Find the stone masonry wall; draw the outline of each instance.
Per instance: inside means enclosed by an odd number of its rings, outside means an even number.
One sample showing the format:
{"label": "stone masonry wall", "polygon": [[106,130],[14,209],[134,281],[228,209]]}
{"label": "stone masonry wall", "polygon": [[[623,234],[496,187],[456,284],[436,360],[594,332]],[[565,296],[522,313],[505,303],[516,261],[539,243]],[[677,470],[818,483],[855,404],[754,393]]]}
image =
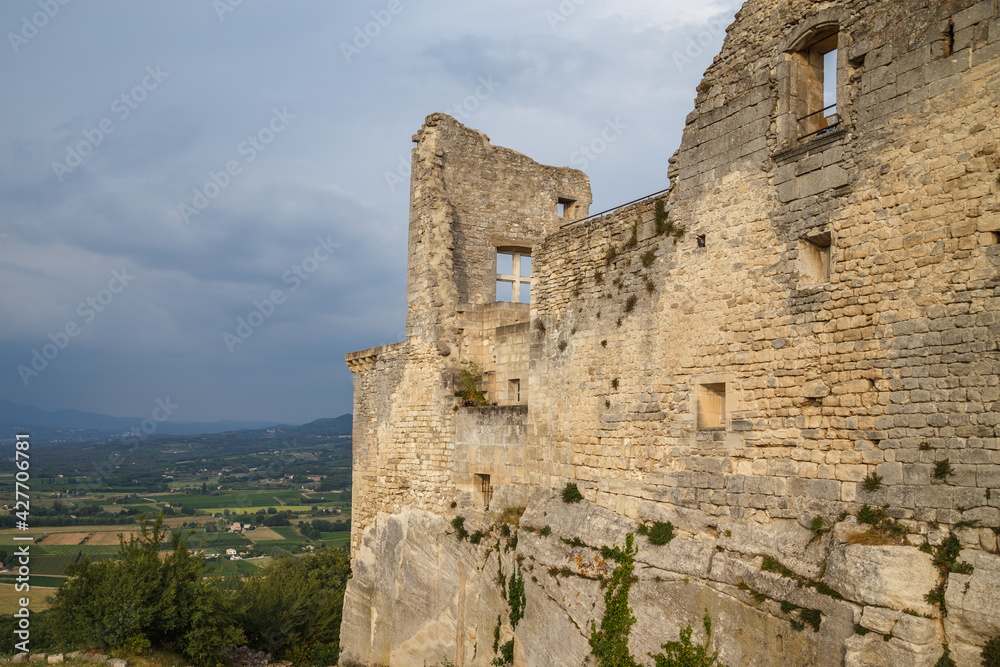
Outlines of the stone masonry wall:
{"label": "stone masonry wall", "polygon": [[[832,516],[866,503],[890,506],[897,518],[949,524],[977,518],[982,528],[965,532],[966,543],[995,549],[1000,495],[987,499],[985,491],[999,481],[997,280],[1000,263],[996,96],[1000,62],[993,2],[975,4],[951,17],[957,36],[950,57],[934,57],[934,26],[946,20],[955,3],[912,16],[931,33],[922,43],[874,41],[892,35],[869,29],[884,4],[834,11],[845,33],[858,32],[847,53],[858,90],[842,101],[842,128],[793,150],[760,142],[752,153],[739,149],[727,163],[713,161],[719,145],[761,130],[775,104],[772,61],[746,49],[718,60],[708,73],[673,167],[676,185],[669,194],[669,219],[687,230],[678,242],[654,231],[649,208],[640,216],[639,206],[571,227],[546,239],[538,258],[537,316],[545,325],[532,353],[532,415],[546,439],[572,447],[569,460],[542,446],[550,487],[566,479],[589,480],[596,501],[632,514],[643,502],[663,500],[712,515],[765,520],[817,512]],[[725,382],[729,426],[723,431],[699,431],[694,424],[696,385]],[[814,285],[801,275],[801,238],[819,232],[832,236],[830,281]],[[778,11],[734,24],[726,44],[746,43],[762,22],[781,24]],[[871,472],[883,476],[883,488],[867,493],[859,484]],[[945,480],[933,479],[934,462],[948,459],[954,472]],[[911,85],[900,91],[892,79],[903,68]],[[634,248],[627,249],[633,226],[641,219]],[[713,177],[704,184],[684,170]],[[789,41],[779,35],[760,50]],[[896,94],[885,104],[886,87]]]}
{"label": "stone masonry wall", "polygon": [[[451,485],[452,457],[450,453],[454,432],[451,416],[440,407],[449,395],[446,379],[451,377],[444,368],[436,347],[430,344],[398,343],[348,355],[348,363],[354,365],[355,395],[353,438],[353,468],[352,521],[368,527],[380,513],[393,513],[406,506],[443,511],[447,494],[441,492]],[[352,531],[352,554],[360,540],[360,532]]]}
{"label": "stone masonry wall", "polygon": [[355,378],[353,522],[360,528],[352,534],[352,550],[357,548],[362,533],[381,513],[395,513],[408,506],[438,512],[464,493],[470,499],[475,474],[465,471],[455,478],[456,379],[468,361],[477,361],[486,371],[483,386],[490,394],[490,402],[506,403],[509,379],[524,377],[524,400],[527,394],[528,344],[525,326],[529,316],[528,304],[494,303],[497,247],[515,246],[529,251],[566,220],[557,215],[559,199],[577,201],[572,210],[585,216],[591,200],[587,176],[578,170],[540,165],[513,150],[491,146],[486,136],[442,114],[432,114],[414,138],[409,236],[407,342],[348,354],[346,358]]}
{"label": "stone masonry wall", "polygon": [[[414,520],[409,508],[427,509],[411,539],[427,541],[461,512],[491,536],[503,504],[528,504],[527,516],[570,539],[581,528],[544,495],[573,480],[586,498],[594,544],[644,522],[671,521],[680,537],[669,558],[647,553],[636,591],[638,646],[644,651],[692,619],[688,592],[714,609],[726,660],[734,664],[933,665],[946,642],[959,665],[977,665],[980,646],[1000,631],[1000,166],[1000,7],[995,0],[749,0],[738,13],[722,49],[702,81],[678,151],[669,160],[670,189],[664,194],[569,226],[554,213],[559,197],[590,203],[589,186],[581,173],[540,166],[439,114],[429,117],[415,150],[412,194],[407,344],[381,355],[377,364],[356,369],[354,549],[366,539],[365,575],[348,595],[355,625],[366,615],[396,615],[410,589],[376,599],[381,557],[391,578],[394,555],[373,556],[392,526]],[[349,634],[344,647],[374,661],[393,655],[393,665],[447,657],[459,665],[488,664],[489,627],[452,613],[470,604],[467,568],[478,567],[474,593],[491,606],[474,617],[494,619],[498,600],[488,588],[491,554],[451,548],[435,551],[456,574],[433,593],[448,598],[411,652],[416,635],[361,647],[366,630]],[[550,664],[541,622],[581,632],[563,647],[576,660],[586,653],[586,618],[600,613],[601,597],[581,583],[587,614],[567,600],[550,573],[528,586],[530,629],[516,631],[515,664]],[[831,29],[837,29],[837,126],[801,141],[790,110],[801,96],[793,59]],[[496,247],[530,246],[534,263],[530,319],[492,306]],[[491,400],[503,404],[504,382],[521,376],[524,408],[457,408],[453,379],[467,360],[482,365]],[[966,571],[940,573],[948,616],[923,598],[939,575],[919,546],[938,546],[952,534],[959,540]],[[517,553],[557,569],[591,553],[555,551],[528,537]],[[882,508],[904,531],[893,538],[873,536],[855,518],[865,506]],[[816,634],[788,635],[788,604],[820,610],[823,620]],[[483,509],[474,475],[529,489],[530,502],[505,492]],[[799,580],[821,581],[839,595],[804,593],[760,568],[772,558]],[[661,577],[669,583],[670,608],[656,606]]]}
{"label": "stone masonry wall", "polygon": [[[585,217],[591,201],[589,179],[579,170],[542,166],[516,151],[490,145],[487,135],[467,128],[445,114],[432,114],[414,137],[417,147],[413,150],[408,275],[408,337],[422,335],[452,344],[456,325],[453,318],[461,304],[484,305],[495,302],[496,251],[499,246],[530,249],[566,220],[557,216],[559,199],[575,200],[573,211]],[[436,323],[444,328],[432,330]]]}

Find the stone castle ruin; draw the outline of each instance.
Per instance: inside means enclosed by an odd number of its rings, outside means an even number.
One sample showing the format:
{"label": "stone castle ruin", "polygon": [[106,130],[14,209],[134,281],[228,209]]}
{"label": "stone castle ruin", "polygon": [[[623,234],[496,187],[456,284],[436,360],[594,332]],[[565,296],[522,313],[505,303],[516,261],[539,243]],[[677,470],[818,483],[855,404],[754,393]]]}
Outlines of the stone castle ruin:
{"label": "stone castle ruin", "polygon": [[[345,601],[342,643],[345,658],[367,664],[484,666],[509,657],[514,665],[582,665],[589,658],[593,619],[600,623],[610,562],[600,549],[637,541],[629,647],[640,664],[689,624],[702,642],[705,610],[713,620],[712,646],[729,665],[935,665],[946,648],[958,666],[980,665],[982,646],[1000,634],[1000,273],[1000,12],[997,0],[747,0],[728,30],[722,51],[704,75],[678,151],[670,159],[667,191],[592,217],[589,179],[579,170],[541,165],[442,114],[431,115],[413,138],[406,341],[346,355],[355,378],[352,555],[354,574]],[[513,576],[524,579],[524,618],[512,613]],[[670,523],[673,539],[657,545],[639,533]],[[575,483],[584,501],[565,504],[559,493]]]}

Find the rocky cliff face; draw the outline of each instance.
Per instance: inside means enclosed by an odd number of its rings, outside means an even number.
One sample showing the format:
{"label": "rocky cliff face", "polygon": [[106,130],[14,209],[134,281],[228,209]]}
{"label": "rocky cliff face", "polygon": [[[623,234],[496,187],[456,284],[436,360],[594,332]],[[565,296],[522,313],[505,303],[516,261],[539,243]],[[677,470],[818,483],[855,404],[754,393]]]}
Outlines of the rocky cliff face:
{"label": "rocky cliff face", "polygon": [[[873,665],[934,665],[947,642],[958,665],[979,665],[979,646],[1000,632],[995,611],[1000,605],[1000,556],[963,549],[953,569],[972,573],[943,575],[931,555],[912,547],[861,543],[877,541],[851,516],[829,528],[814,530],[793,521],[776,521],[766,526],[723,522],[700,531],[675,527],[676,536],[665,545],[653,545],[634,521],[586,501],[568,505],[552,490],[523,487],[498,488],[492,507],[507,509],[485,513],[458,507],[450,517],[415,509],[382,516],[364,533],[345,601],[342,641],[345,662],[400,667],[431,665],[450,660],[460,667],[491,665],[511,639],[513,665],[542,666],[587,664],[593,627],[600,627],[608,581],[617,564],[602,554],[602,547],[624,546],[628,533],[636,535],[635,575],[628,601],[636,620],[628,645],[640,664],[653,664],[648,656],[690,624],[697,642],[706,639],[702,623],[706,610],[713,622],[712,647],[728,665]],[[523,579],[524,613],[513,628],[511,609],[518,606],[511,577]],[[944,580],[946,617],[923,597]],[[469,537],[461,539],[451,520],[462,515]]]}

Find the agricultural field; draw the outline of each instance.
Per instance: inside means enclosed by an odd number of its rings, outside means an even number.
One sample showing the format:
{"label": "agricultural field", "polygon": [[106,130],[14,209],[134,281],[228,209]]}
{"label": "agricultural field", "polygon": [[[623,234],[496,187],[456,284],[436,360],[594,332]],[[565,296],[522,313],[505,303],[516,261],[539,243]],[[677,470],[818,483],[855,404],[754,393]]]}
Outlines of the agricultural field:
{"label": "agricultural field", "polygon": [[350,532],[325,532],[321,534],[321,540],[325,546],[329,546],[346,548],[349,547],[350,541]]}
{"label": "agricultural field", "polygon": [[90,537],[92,533],[76,532],[64,532],[60,533],[54,533],[46,536],[36,543],[46,545],[77,545],[82,543]]}
{"label": "agricultural field", "polygon": [[267,541],[283,540],[285,537],[272,528],[265,526],[258,526],[255,530],[246,532],[245,535],[250,541],[257,543]]}
{"label": "agricultural field", "polygon": [[250,559],[238,560],[234,561],[226,559],[220,558],[213,562],[211,561],[206,563],[205,570],[206,575],[213,575],[224,576],[237,575],[242,576],[256,574],[260,569],[270,558]]}
{"label": "agricultural field", "polygon": [[185,506],[197,509],[211,509],[218,512],[228,508],[231,512],[242,512],[244,508],[251,508],[281,507],[287,505],[303,505],[300,501],[304,493],[297,489],[258,489],[251,488],[216,491],[209,494],[164,493],[153,496],[158,504],[169,503],[175,507]]}
{"label": "agricultural field", "polygon": [[[18,602],[20,598],[25,596],[25,592],[16,592],[14,583],[0,583],[0,614],[13,614],[20,608]],[[32,585],[30,590],[27,594],[30,600],[29,607],[30,612],[40,612],[50,607],[47,598],[55,595],[57,587]]]}
{"label": "agricultural field", "polygon": [[103,556],[106,557],[112,557],[118,553],[117,542],[115,546],[81,545],[35,545],[31,547],[32,558],[42,555],[73,555],[80,554],[93,560]]}

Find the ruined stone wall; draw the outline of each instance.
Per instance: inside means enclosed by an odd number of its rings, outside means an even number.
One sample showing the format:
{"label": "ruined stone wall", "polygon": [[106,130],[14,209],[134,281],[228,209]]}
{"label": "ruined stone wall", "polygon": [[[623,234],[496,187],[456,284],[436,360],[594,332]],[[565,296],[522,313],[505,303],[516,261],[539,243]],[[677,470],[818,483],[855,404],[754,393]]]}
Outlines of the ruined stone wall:
{"label": "ruined stone wall", "polygon": [[[603,216],[560,227],[551,203],[585,178],[558,170],[518,178],[538,191],[509,206],[505,170],[518,175],[523,155],[501,152],[445,116],[430,116],[415,153],[407,340],[426,337],[425,356],[404,363],[409,390],[384,396],[396,406],[379,436],[403,454],[385,460],[385,479],[408,480],[382,507],[394,517],[354,523],[353,544],[366,540],[367,570],[347,595],[358,612],[344,626],[399,613],[417,588],[396,588],[390,598],[371,593],[394,577],[402,557],[383,543],[443,541],[433,557],[447,561],[419,629],[374,651],[363,630],[345,635],[345,649],[402,665],[448,658],[460,665],[489,664],[493,620],[503,607],[488,585],[502,559],[483,546],[454,549],[448,521],[461,514],[501,553],[498,515],[504,504],[525,505],[533,530],[551,524],[552,544],[523,535],[514,550],[531,566],[526,627],[516,631],[515,664],[559,664],[554,656],[586,656],[589,619],[599,617],[603,603],[595,581],[561,581],[556,570],[592,576],[583,564],[643,522],[671,521],[679,535],[666,551],[643,550],[633,602],[639,616],[633,649],[643,656],[711,606],[724,659],[731,664],[933,665],[947,642],[959,666],[975,665],[985,639],[1000,634],[1000,291],[1000,8],[995,1],[751,0],[744,4],[701,85],[678,152],[669,160],[670,191]],[[838,30],[837,126],[802,141],[794,112],[804,98],[798,57],[834,25]],[[534,221],[522,240],[532,248],[534,276],[530,324],[491,307],[496,246],[519,241],[499,238],[501,209]],[[528,368],[526,409],[454,408],[454,376],[469,359],[483,365],[493,401],[506,381]],[[916,546],[936,546],[953,533],[972,572],[939,572]],[[894,537],[873,535],[854,518],[865,505],[882,508],[903,530]],[[502,491],[485,513],[476,494],[475,475],[528,487],[527,497]],[[586,498],[586,518],[545,495],[575,481]],[[407,450],[412,402],[445,427],[416,429],[425,444]],[[822,620],[816,633],[797,634],[796,609],[815,609]],[[935,582],[945,583],[947,617],[923,598]],[[403,506],[431,508],[414,530],[397,528],[414,520]],[[428,472],[418,464],[425,446],[441,458]],[[568,632],[555,646],[546,627]]]}
{"label": "ruined stone wall", "polygon": [[[527,478],[531,461],[537,458],[538,453],[525,446],[527,431],[527,406],[521,405],[502,406],[460,410],[456,416],[455,460],[453,483],[457,489],[465,494],[462,505],[484,508],[492,496],[492,489],[507,484],[516,484]],[[488,476],[489,491],[483,488],[481,475]]]}
{"label": "ruined stone wall", "polygon": [[348,354],[346,360],[355,374],[354,445],[354,485],[352,549],[357,547],[362,531],[373,524],[379,513],[395,513],[408,506],[438,512],[461,495],[473,498],[474,474],[466,464],[456,473],[455,434],[457,377],[470,360],[484,368],[483,386],[491,403],[509,403],[509,379],[523,378],[522,405],[527,401],[528,337],[526,325],[530,312],[528,304],[495,303],[496,248],[512,246],[529,250],[567,221],[556,214],[559,200],[575,199],[573,212],[585,215],[591,201],[587,176],[578,170],[540,165],[513,150],[490,145],[486,136],[442,114],[432,114],[414,137],[409,232],[407,342]]}
{"label": "ruined stone wall", "polygon": [[450,378],[434,345],[425,343],[398,343],[348,355],[348,363],[354,367],[355,400],[353,436],[352,554],[359,542],[361,533],[353,530],[353,524],[368,527],[380,513],[394,513],[407,506],[443,512],[451,483],[452,457],[450,448],[455,436],[451,414],[442,408],[451,392],[446,380]]}
{"label": "ruined stone wall", "polygon": [[462,304],[485,305],[496,301],[496,252],[498,247],[530,249],[567,220],[557,215],[559,200],[574,200],[573,213],[585,217],[591,201],[589,179],[578,170],[540,165],[514,150],[490,145],[487,135],[467,128],[445,114],[432,114],[414,137],[417,147],[413,150],[411,185],[411,210],[408,271],[408,336],[425,335],[449,341],[454,332],[426,329],[434,322],[455,327],[452,318]]}
{"label": "ruined stone wall", "polygon": [[[414,139],[422,144],[434,142],[436,158],[440,158],[444,195],[455,214],[452,227],[453,281],[457,287],[459,303],[483,305],[496,301],[496,247],[531,248],[565,221],[557,216],[557,204],[560,198],[578,201],[577,209],[585,216],[590,203],[590,186],[586,175],[577,170],[544,166],[510,149],[490,145],[488,137],[484,133],[466,128],[449,116],[434,114]],[[431,134],[435,135],[433,141],[424,137]]]}
{"label": "ruined stone wall", "polygon": [[[529,349],[530,340],[528,323],[530,308],[528,304],[498,302],[482,306],[471,306],[461,311],[461,322],[462,332],[459,359],[474,362],[483,372],[482,388],[486,393],[488,403],[503,405],[520,404],[525,406],[528,402]],[[511,380],[518,380],[518,388],[511,387]]]}
{"label": "ruined stone wall", "polygon": [[[761,25],[783,25],[790,16],[769,3],[747,3],[727,39],[727,48],[707,74],[673,166],[668,220],[686,229],[681,240],[655,234],[649,204],[569,227],[545,241],[538,258],[537,316],[546,332],[536,329],[532,359],[532,409],[544,454],[569,443],[569,459],[554,452],[543,463],[553,486],[565,479],[587,480],[593,499],[634,516],[643,502],[662,502],[712,515],[766,520],[820,513],[830,517],[868,503],[889,506],[898,518],[949,524],[975,519],[983,526],[964,535],[968,544],[994,548],[1000,496],[985,497],[998,478],[998,278],[1000,204],[996,150],[1000,135],[996,114],[1000,45],[993,3],[937,4],[920,14],[907,2],[907,21],[917,32],[883,29],[894,16],[884,5],[804,3],[792,29],[763,42]],[[838,19],[842,34],[841,127],[829,135],[788,149],[769,128],[780,91],[780,55],[811,22]],[[726,383],[727,428],[703,430],[695,426],[697,385]],[[830,280],[815,282],[803,274],[803,239],[825,234],[832,238]],[[935,44],[950,20],[955,35],[951,54],[944,57]],[[934,463],[947,459],[955,472],[944,480],[933,478]],[[882,476],[883,488],[867,493],[859,484],[872,473]],[[926,524],[912,523],[914,533],[927,533]]]}

